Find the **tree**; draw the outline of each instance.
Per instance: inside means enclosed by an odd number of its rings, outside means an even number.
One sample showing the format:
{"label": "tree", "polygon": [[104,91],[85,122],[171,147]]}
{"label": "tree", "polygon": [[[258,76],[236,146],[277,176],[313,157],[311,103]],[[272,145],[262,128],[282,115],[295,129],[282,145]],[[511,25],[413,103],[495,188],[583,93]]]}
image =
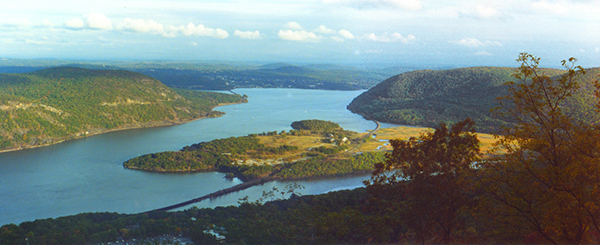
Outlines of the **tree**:
{"label": "tree", "polygon": [[[399,210],[400,215],[406,225],[416,233],[418,240],[424,243],[434,237],[441,237],[441,242],[448,243],[452,242],[453,232],[460,227],[462,222],[458,217],[459,211],[470,202],[465,179],[466,173],[472,170],[473,165],[480,157],[479,141],[475,133],[475,123],[469,118],[454,125],[450,129],[442,122],[434,132],[423,133],[418,139],[413,137],[407,141],[397,140],[391,140],[393,150],[391,154],[387,154],[385,163],[378,163],[371,179],[366,183],[372,193],[382,190],[389,195],[390,191],[390,186],[394,186],[403,199],[391,210]],[[389,173],[392,169],[396,172]]]}
{"label": "tree", "polygon": [[592,233],[600,234],[600,176],[599,145],[597,141],[599,134],[598,126],[573,117],[572,109],[568,104],[569,99],[579,87],[577,81],[578,75],[586,73],[581,66],[575,66],[576,59],[572,58],[561,63],[566,69],[566,73],[556,79],[546,76],[538,66],[540,58],[522,52],[517,60],[521,65],[513,76],[520,82],[509,82],[509,95],[500,98],[501,107],[496,110],[497,114],[508,118],[515,123],[513,127],[505,127],[499,135],[498,147],[506,150],[506,154],[484,162],[480,165],[477,178],[479,182],[478,188],[482,193],[482,210],[486,210],[488,216],[493,216],[498,224],[503,226],[524,225],[530,236],[543,238],[544,242],[577,244],[593,241],[598,242]]}

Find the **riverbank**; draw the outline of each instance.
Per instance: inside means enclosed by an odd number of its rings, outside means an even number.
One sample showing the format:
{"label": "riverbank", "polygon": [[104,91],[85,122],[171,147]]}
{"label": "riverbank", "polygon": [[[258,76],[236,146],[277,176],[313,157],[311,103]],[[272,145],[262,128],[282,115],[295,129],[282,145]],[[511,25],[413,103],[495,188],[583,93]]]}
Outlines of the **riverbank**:
{"label": "riverbank", "polygon": [[0,149],[0,154],[4,153],[37,148],[59,144],[65,142],[94,136],[107,133],[128,130],[146,128],[153,128],[179,125],[203,119],[219,117],[223,115],[224,113],[218,111],[214,111],[214,109],[220,106],[224,106],[237,104],[248,103],[246,102],[240,102],[238,103],[222,103],[211,107],[209,112],[206,114],[209,116],[204,116],[183,120],[170,120],[156,121],[145,123],[132,124],[110,129],[105,129],[99,128],[90,130],[59,138],[55,138],[39,139],[38,141],[50,142],[51,143],[33,144],[34,145],[25,144],[12,148],[4,149]]}

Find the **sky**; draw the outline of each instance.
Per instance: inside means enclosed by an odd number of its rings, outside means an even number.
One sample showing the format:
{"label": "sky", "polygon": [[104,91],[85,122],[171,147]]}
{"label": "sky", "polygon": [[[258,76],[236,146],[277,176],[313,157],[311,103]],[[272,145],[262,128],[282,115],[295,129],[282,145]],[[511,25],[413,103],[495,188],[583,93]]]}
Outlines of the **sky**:
{"label": "sky", "polygon": [[494,66],[516,66],[516,59],[521,52],[527,52],[542,58],[542,66],[559,67],[560,61],[574,56],[583,67],[600,67],[600,0],[460,0],[456,1],[396,0],[181,0],[174,1],[140,0],[69,1],[65,0],[0,0],[0,59],[132,60],[137,61],[154,60],[239,61],[353,64],[375,63],[409,65]]}

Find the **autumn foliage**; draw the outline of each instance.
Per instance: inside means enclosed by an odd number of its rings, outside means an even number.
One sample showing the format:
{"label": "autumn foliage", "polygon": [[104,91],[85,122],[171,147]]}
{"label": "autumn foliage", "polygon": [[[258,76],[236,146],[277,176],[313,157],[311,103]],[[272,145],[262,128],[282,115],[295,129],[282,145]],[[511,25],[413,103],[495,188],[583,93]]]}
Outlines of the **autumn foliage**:
{"label": "autumn foliage", "polygon": [[[419,138],[411,138],[407,141],[397,140],[392,140],[393,152],[387,154],[385,163],[377,164],[371,180],[366,183],[372,194],[382,196],[389,195],[389,189],[381,185],[390,185],[395,186],[400,196],[400,200],[396,204],[401,206],[398,218],[402,219],[415,235],[414,239],[423,243],[435,242],[449,243],[453,241],[453,236],[457,230],[464,228],[463,221],[459,217],[461,210],[471,202],[464,177],[471,171],[474,163],[480,158],[479,149],[479,141],[475,133],[474,122],[467,118],[449,128],[442,122],[434,132],[423,133]],[[390,200],[389,196],[382,199]]]}
{"label": "autumn foliage", "polygon": [[600,231],[600,146],[597,140],[600,136],[599,126],[594,122],[577,117],[576,108],[572,106],[572,96],[581,89],[576,79],[585,73],[583,68],[575,65],[576,60],[572,58],[563,62],[566,72],[558,78],[548,76],[538,67],[540,59],[523,52],[517,60],[521,65],[513,75],[516,81],[507,83],[509,94],[498,99],[501,106],[494,110],[495,114],[515,123],[496,133],[498,140],[496,149],[503,152],[490,152],[485,160],[481,160],[473,123],[470,119],[457,123],[449,129],[442,123],[435,131],[407,141],[392,141],[395,150],[386,157],[386,162],[378,165],[368,186],[373,199],[379,198],[394,201],[378,206],[384,215],[393,215],[402,220],[407,229],[402,237],[404,241],[426,243],[498,243],[515,242],[555,244],[575,244],[598,243]]}
{"label": "autumn foliage", "polygon": [[478,186],[483,192],[482,210],[486,210],[506,226],[514,225],[525,229],[534,237],[542,238],[540,242],[556,244],[570,244],[597,243],[600,220],[600,166],[598,138],[599,134],[598,125],[584,121],[572,116],[573,114],[565,105],[572,94],[579,89],[577,78],[586,71],[579,66],[575,66],[575,58],[563,62],[567,72],[557,80],[553,80],[538,71],[539,58],[523,53],[518,60],[522,65],[514,75],[521,83],[510,83],[510,94],[500,99],[503,106],[497,110],[499,114],[516,120],[517,126],[504,129],[499,146],[507,150],[507,154],[481,164],[478,179]]}

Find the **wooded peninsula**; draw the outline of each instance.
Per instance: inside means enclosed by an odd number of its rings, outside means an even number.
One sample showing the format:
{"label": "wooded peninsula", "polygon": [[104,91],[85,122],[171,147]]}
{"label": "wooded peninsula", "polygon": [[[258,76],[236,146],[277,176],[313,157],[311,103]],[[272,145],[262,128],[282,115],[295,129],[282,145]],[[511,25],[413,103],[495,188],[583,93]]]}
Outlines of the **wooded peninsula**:
{"label": "wooded peninsula", "polygon": [[[148,154],[128,160],[123,164],[124,168],[139,170],[163,172],[217,171],[227,173],[229,177],[237,177],[245,181],[268,177],[276,179],[296,179],[316,177],[335,176],[368,172],[372,171],[376,163],[384,161],[385,155],[391,148],[388,141],[394,139],[407,139],[431,130],[430,128],[414,127],[402,127],[381,129],[376,132],[374,137],[373,133],[361,133],[345,130],[336,123],[330,121],[314,120],[303,120],[291,123],[292,130],[279,132],[275,131],[203,142],[184,147],[180,150]],[[479,136],[484,148],[488,149],[495,140],[491,135],[481,134]]]}
{"label": "wooded peninsula", "polygon": [[148,76],[133,72],[120,70],[93,70],[70,67],[56,67],[23,74],[0,74],[0,138],[0,151],[8,151],[36,147],[58,143],[63,141],[117,130],[178,124],[201,118],[220,116],[221,112],[211,110],[217,105],[246,102],[246,97],[239,95],[178,89],[171,89],[159,81]]}

